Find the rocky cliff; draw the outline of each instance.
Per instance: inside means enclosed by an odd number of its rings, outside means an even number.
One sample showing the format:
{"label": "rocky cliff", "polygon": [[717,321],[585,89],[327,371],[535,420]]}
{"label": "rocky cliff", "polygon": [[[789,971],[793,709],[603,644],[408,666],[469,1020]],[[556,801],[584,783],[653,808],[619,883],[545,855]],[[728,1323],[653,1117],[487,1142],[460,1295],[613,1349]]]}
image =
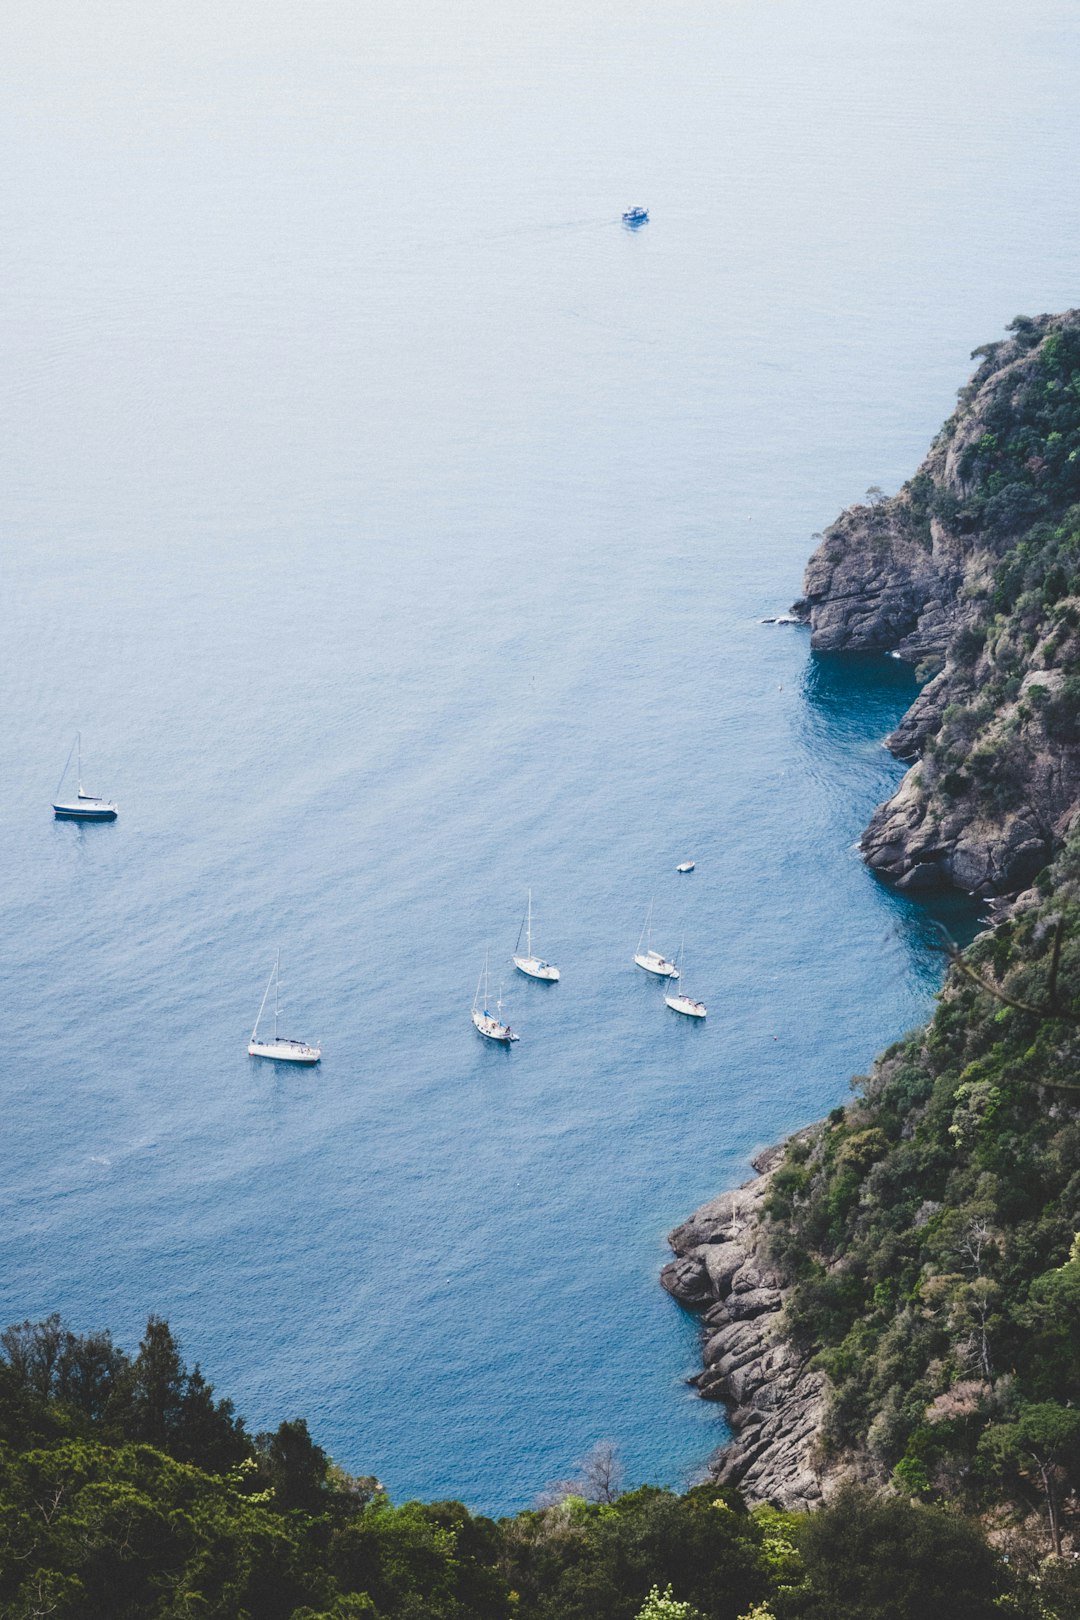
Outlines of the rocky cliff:
{"label": "rocky cliff", "polygon": [[928,683],[887,744],[899,757],[913,762],[896,795],[877,810],[862,840],[863,855],[877,874],[907,890],[953,886],[984,896],[1014,893],[1031,880],[1060,846],[1080,807],[1080,502],[1080,311],[1012,322],[1010,339],[975,352],[981,363],[917,473],[895,497],[850,508],[826,531],[806,570],[803,596],[794,611],[811,626],[813,648],[822,653],[893,652],[915,664]]}
{"label": "rocky cliff", "polygon": [[807,1358],[777,1332],[789,1288],[762,1252],[762,1210],[772,1173],[784,1157],[785,1147],[776,1147],[755,1160],[756,1178],[706,1203],[668,1237],[676,1258],[660,1273],[663,1286],[686,1308],[702,1313],[704,1370],[691,1380],[703,1398],[727,1402],[733,1438],[717,1458],[713,1476],[721,1483],[737,1485],[751,1502],[766,1501],[793,1510],[819,1506],[828,1490],[817,1456],[816,1441],[825,1411],[826,1384],[822,1374],[809,1368]]}

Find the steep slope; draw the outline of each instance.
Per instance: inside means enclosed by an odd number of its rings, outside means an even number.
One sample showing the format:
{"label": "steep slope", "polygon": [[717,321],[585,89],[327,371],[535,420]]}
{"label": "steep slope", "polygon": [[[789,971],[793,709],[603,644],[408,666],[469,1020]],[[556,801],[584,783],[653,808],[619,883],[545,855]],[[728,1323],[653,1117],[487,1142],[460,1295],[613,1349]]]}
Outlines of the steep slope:
{"label": "steep slope", "polygon": [[737,1318],[739,1278],[727,1265],[730,1239],[719,1205],[708,1206],[671,1237],[680,1256],[665,1279],[677,1297],[706,1313],[706,1369],[699,1387],[735,1403],[736,1440],[720,1461],[718,1475],[782,1503],[825,1497],[844,1472],[985,1512],[1008,1509],[1018,1521],[1041,1517],[1049,1546],[1059,1548],[1080,1532],[1080,897],[1079,833],[1005,918],[957,959],[930,1025],[887,1052],[856,1086],[857,1100],[789,1143],[780,1164],[767,1165],[737,1243],[770,1293],[753,1301],[761,1344],[745,1387],[740,1388],[736,1343],[712,1355],[718,1299]]}
{"label": "steep slope", "polygon": [[808,566],[797,613],[811,625],[813,646],[822,653],[892,651],[916,664],[928,683],[888,743],[900,758],[917,759],[892,799],[877,810],[861,842],[865,859],[878,874],[906,890],[953,886],[981,895],[1014,894],[1044,866],[1073,823],[1080,801],[1080,509],[1080,311],[1013,321],[1010,340],[976,351],[982,362],[921,467],[895,498],[849,509],[828,529]]}

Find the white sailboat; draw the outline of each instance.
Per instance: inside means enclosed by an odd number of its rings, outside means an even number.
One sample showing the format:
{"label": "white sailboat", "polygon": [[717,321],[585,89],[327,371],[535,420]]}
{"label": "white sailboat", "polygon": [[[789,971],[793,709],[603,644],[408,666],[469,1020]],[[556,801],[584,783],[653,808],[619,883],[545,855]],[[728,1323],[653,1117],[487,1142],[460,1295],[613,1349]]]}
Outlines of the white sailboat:
{"label": "white sailboat", "polygon": [[674,963],[669,961],[651,947],[651,928],[652,904],[650,903],[634,960],[635,964],[651,974],[670,979],[678,979],[680,973]]}
{"label": "white sailboat", "polygon": [[[281,1036],[278,1032],[279,1020],[281,1014],[279,973],[280,965],[280,948],[276,953],[274,967],[268,981],[248,1046],[248,1055],[277,1061],[311,1065],[320,1061],[321,1049],[318,1045],[312,1046],[302,1041]],[[272,1037],[259,1039],[259,1027],[272,986],[274,990],[274,1021]]]}
{"label": "white sailboat", "polygon": [[[664,1000],[667,1006],[671,1009],[687,1017],[704,1019],[707,1014],[706,1006],[701,1002],[695,1000],[686,993],[679,991],[665,994]],[[681,944],[679,956],[679,961],[683,961],[683,948]]]}
{"label": "white sailboat", "polygon": [[[110,821],[116,819],[119,807],[114,803],[84,792],[81,774],[81,733],[77,733],[75,743],[70,751],[56,791],[57,798],[53,806],[55,819],[74,819],[88,821]],[[77,752],[77,796],[73,799],[60,799],[60,793],[74,752]]]}
{"label": "white sailboat", "polygon": [[[488,979],[488,956],[485,952],[484,966],[479,977],[471,1014],[474,1025],[478,1032],[487,1039],[505,1044],[509,1044],[518,1040],[518,1036],[502,1019],[502,1007],[501,994],[496,1003],[497,1017],[488,1011],[489,992]],[[481,996],[481,986],[483,986],[483,996]]]}
{"label": "white sailboat", "polygon": [[559,968],[535,956],[532,947],[531,888],[528,892],[527,912],[518,936],[519,947],[522,929],[526,934],[526,951],[524,956],[515,954],[512,958],[515,967],[527,976],[549,982],[559,981],[560,975]]}

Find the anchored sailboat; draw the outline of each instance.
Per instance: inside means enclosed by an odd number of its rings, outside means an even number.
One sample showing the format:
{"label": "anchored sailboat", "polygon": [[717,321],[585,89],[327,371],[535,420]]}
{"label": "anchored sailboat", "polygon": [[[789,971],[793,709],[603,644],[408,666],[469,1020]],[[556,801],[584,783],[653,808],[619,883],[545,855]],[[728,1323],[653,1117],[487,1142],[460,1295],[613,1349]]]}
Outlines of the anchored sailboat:
{"label": "anchored sailboat", "polygon": [[635,964],[654,975],[671,979],[678,979],[680,973],[674,963],[669,961],[651,947],[651,921],[653,905],[650,903],[634,960]]}
{"label": "anchored sailboat", "polygon": [[524,956],[515,954],[512,959],[516,968],[529,977],[550,982],[559,981],[560,973],[557,967],[534,955],[532,945],[532,911],[531,888],[528,892],[527,912],[518,936],[517,947],[520,947],[522,930],[526,932],[526,951]]}
{"label": "anchored sailboat", "polygon": [[[471,1014],[474,1025],[478,1032],[487,1039],[505,1044],[517,1041],[519,1037],[502,1019],[502,1007],[501,994],[496,1003],[497,1017],[488,1011],[489,992],[488,977],[488,956],[485,952],[484,966],[479,977]],[[481,985],[484,989],[481,997]]]}
{"label": "anchored sailboat", "polygon": [[[706,1006],[701,1002],[695,1000],[683,992],[674,992],[665,995],[664,999],[667,1006],[671,1009],[688,1017],[702,1019],[706,1017]],[[680,945],[679,962],[683,961],[683,946]]]}
{"label": "anchored sailboat", "polygon": [[[261,1057],[279,1061],[310,1065],[319,1062],[322,1048],[298,1040],[279,1036],[278,1028],[281,1011],[279,971],[280,967],[280,948],[276,954],[274,967],[268,981],[248,1046],[248,1055],[255,1057]],[[274,991],[274,1021],[272,1038],[258,1039],[259,1028],[272,986]]]}
{"label": "anchored sailboat", "polygon": [[[66,761],[56,792],[57,798],[53,805],[55,818],[94,821],[107,821],[116,819],[119,809],[116,804],[98,797],[84,793],[81,774],[81,733],[77,733],[76,739]],[[77,796],[73,799],[60,799],[60,793],[71,762],[71,753],[77,753]]]}

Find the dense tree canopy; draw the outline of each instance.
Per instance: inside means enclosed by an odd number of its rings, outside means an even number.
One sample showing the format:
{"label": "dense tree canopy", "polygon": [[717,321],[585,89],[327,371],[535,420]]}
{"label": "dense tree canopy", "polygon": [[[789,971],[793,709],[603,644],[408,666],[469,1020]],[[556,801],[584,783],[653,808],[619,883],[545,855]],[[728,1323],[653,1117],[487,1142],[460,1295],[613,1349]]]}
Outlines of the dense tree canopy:
{"label": "dense tree canopy", "polygon": [[[613,1620],[947,1620],[980,1620],[1006,1612],[1035,1620],[1066,1620],[1078,1612],[1077,1580],[1063,1559],[1020,1575],[989,1546],[979,1526],[941,1511],[853,1488],[812,1518],[746,1507],[732,1490],[704,1484],[681,1494],[646,1486],[619,1494],[610,1446],[580,1477],[596,1500],[572,1493],[496,1524],[453,1501],[392,1505],[375,1479],[351,1477],[333,1465],[298,1418],[253,1439],[228,1402],[219,1400],[196,1368],[189,1372],[166,1322],[152,1318],[137,1354],[130,1358],[105,1335],[77,1336],[56,1317],[0,1335],[0,1616],[5,1620]],[[1034,1407],[993,1432],[989,1465],[1021,1473],[1059,1462],[1074,1440]]]}

